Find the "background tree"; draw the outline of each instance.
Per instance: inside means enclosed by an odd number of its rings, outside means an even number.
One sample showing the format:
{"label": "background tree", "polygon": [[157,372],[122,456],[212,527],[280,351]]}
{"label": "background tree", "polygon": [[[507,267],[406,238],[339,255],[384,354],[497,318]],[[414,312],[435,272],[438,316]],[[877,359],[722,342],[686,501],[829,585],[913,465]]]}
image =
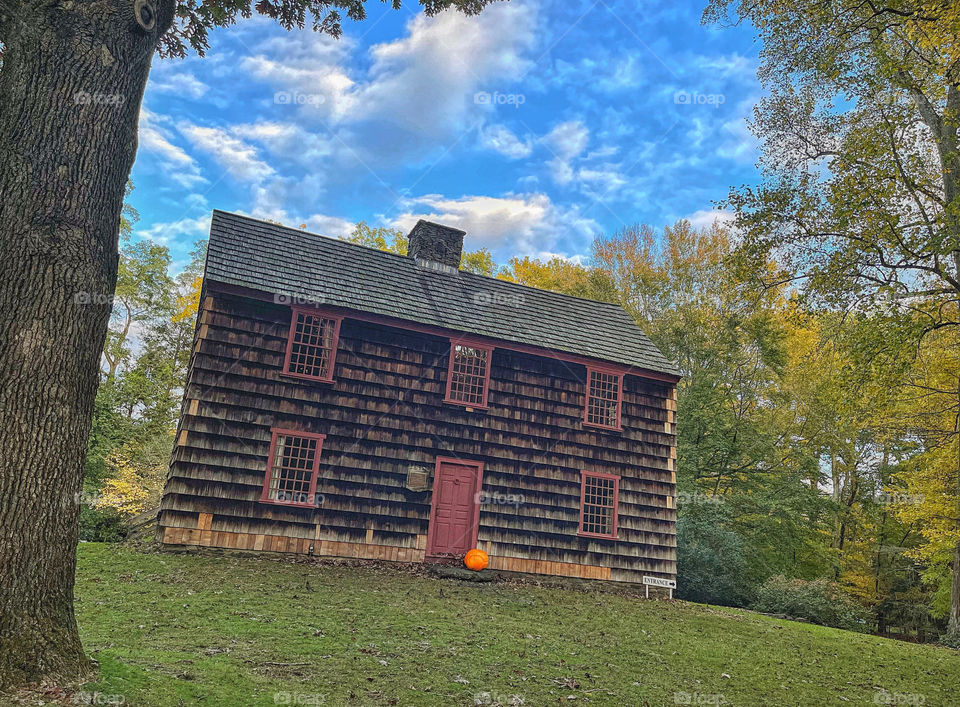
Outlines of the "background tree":
{"label": "background tree", "polygon": [[[777,419],[787,358],[785,343],[795,325],[791,321],[791,304],[777,288],[757,293],[743,274],[729,263],[733,248],[729,232],[720,225],[698,230],[684,220],[659,232],[647,226],[633,226],[594,242],[595,265],[606,272],[620,301],[667,356],[675,360],[684,376],[678,387],[677,476],[680,526],[686,546],[679,555],[678,591],[683,596],[743,606],[766,578],[778,572],[821,571],[822,551],[815,537],[821,500],[817,487],[805,482],[810,473],[801,455],[784,452],[792,446],[784,443],[792,418]],[[709,548],[734,547],[744,564],[716,567]],[[721,569],[711,594],[705,593],[705,577]]]}
{"label": "background tree", "polygon": [[[346,241],[372,248],[401,255],[406,255],[408,247],[408,238],[401,230],[384,227],[371,227],[364,221],[359,221],[349,236],[343,237]],[[472,273],[489,276],[493,276],[498,270],[488,249],[480,249],[475,251],[463,252],[461,256],[460,269]]]}
{"label": "background tree", "polygon": [[[925,336],[908,373],[908,378],[893,421],[913,441],[917,452],[897,465],[886,489],[896,502],[894,509],[902,523],[916,529],[923,542],[908,549],[908,554],[922,563],[924,576],[935,591],[933,606],[935,615],[950,615],[952,620],[955,599],[951,579],[951,569],[955,562],[957,539],[956,520],[960,497],[956,476],[956,461],[959,454],[956,415],[956,382],[960,375],[960,349],[951,331],[943,329]],[[948,636],[955,644],[955,636]]]}
{"label": "background tree", "polygon": [[[115,299],[110,335],[126,328],[125,315],[129,301],[150,303],[138,316],[136,326],[129,329],[124,358],[111,360],[106,349],[88,449],[81,505],[80,536],[83,540],[114,541],[126,535],[125,515],[156,507],[172,445],[193,338],[206,242],[198,243],[187,266],[176,276],[169,275],[170,257],[165,247],[142,241],[125,247],[122,264],[124,300]],[[109,335],[105,347],[111,346]]]}
{"label": "background tree", "polygon": [[[756,26],[764,46],[760,76],[770,94],[756,107],[753,128],[762,141],[764,182],[757,188],[738,189],[730,195],[750,251],[759,255],[774,251],[788,270],[807,277],[807,291],[837,310],[882,312],[892,323],[877,351],[888,355],[892,346],[914,357],[928,335],[935,332],[960,346],[957,305],[960,300],[960,154],[957,147],[960,122],[960,58],[956,50],[956,9],[951,3],[863,3],[847,0],[838,3],[716,0],[706,14],[708,19],[724,18],[729,11]],[[960,508],[952,508],[953,580],[949,639],[960,646]],[[952,423],[952,439],[960,435],[960,380],[952,381],[952,402],[942,412]],[[952,460],[954,486],[960,488],[960,456],[945,450],[957,448],[954,443],[943,450]]]}
{"label": "background tree", "polygon": [[128,236],[120,252],[117,283],[113,299],[113,306],[104,346],[104,355],[107,365],[107,381],[115,377],[118,366],[130,359],[129,340],[131,329],[160,311],[170,308],[170,279],[167,273],[170,263],[168,249],[149,241],[130,242]]}
{"label": "background tree", "polygon": [[353,230],[349,236],[343,236],[342,239],[355,244],[401,255],[406,255],[409,245],[407,236],[401,230],[385,227],[371,227],[364,221],[360,221],[355,225]]}
{"label": "background tree", "polygon": [[[78,515],[74,497],[80,492],[88,434],[91,428],[101,358],[118,268],[117,241],[124,191],[136,151],[140,104],[154,53],[183,57],[190,48],[201,54],[208,48],[208,31],[259,13],[290,29],[309,23],[317,31],[339,36],[341,13],[356,21],[365,18],[364,0],[286,0],[185,2],[178,0],[110,0],[52,5],[44,0],[0,0],[0,195],[0,372],[0,406],[6,422],[0,431],[0,561],[7,579],[0,590],[0,687],[48,678],[73,678],[87,671],[73,613],[73,584]],[[453,7],[468,13],[479,13],[486,0],[423,0],[428,15]]]}
{"label": "background tree", "polygon": [[526,256],[519,258],[511,258],[505,267],[498,269],[497,278],[517,283],[579,297],[610,302],[617,301],[617,294],[605,271],[577,263],[567,259],[555,257],[545,261]]}

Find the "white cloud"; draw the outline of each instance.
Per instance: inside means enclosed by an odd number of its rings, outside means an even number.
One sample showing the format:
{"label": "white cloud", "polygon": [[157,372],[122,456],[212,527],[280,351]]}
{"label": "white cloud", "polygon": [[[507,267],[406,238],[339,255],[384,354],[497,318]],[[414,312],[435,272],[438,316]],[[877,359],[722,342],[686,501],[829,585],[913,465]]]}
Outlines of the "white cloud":
{"label": "white cloud", "polygon": [[309,231],[329,236],[336,237],[348,236],[353,230],[355,225],[354,222],[338,217],[321,214],[314,214],[307,217],[304,221]]}
{"label": "white cloud", "polygon": [[339,237],[348,235],[354,230],[354,222],[338,217],[318,213],[305,216],[298,214],[292,214],[282,207],[268,207],[263,204],[258,204],[248,215],[258,219],[274,221],[290,228],[301,228],[312,233],[333,237]]}
{"label": "white cloud", "polygon": [[245,57],[240,64],[241,68],[255,78],[283,90],[270,97],[278,105],[292,110],[299,106],[321,111],[326,117],[331,110],[340,105],[354,84],[343,66],[348,60],[355,43],[351,37],[345,36],[337,40],[325,34],[302,31],[267,41],[263,45],[265,53]]}
{"label": "white cloud", "polygon": [[587,243],[600,228],[596,222],[581,215],[576,207],[565,208],[554,204],[547,195],[540,193],[510,194],[498,197],[472,195],[454,199],[436,195],[426,195],[409,201],[407,211],[394,219],[392,226],[408,231],[421,218],[464,229],[467,233],[465,247],[471,249],[484,247],[502,256],[523,255],[537,256],[559,245],[567,243]]}
{"label": "white cloud", "polygon": [[598,84],[601,89],[608,91],[616,91],[638,86],[642,78],[642,63],[637,53],[631,53],[612,63],[612,71],[609,64],[602,75]]}
{"label": "white cloud", "polygon": [[145,109],[141,110],[139,125],[139,139],[141,147],[158,153],[168,160],[182,165],[192,163],[194,159],[180,147],[172,143],[169,138],[169,132],[160,127],[158,116]]}
{"label": "white cloud", "polygon": [[589,140],[589,130],[581,120],[574,120],[558,124],[541,139],[558,157],[568,160],[579,155],[585,150]]}
{"label": "white cloud", "polygon": [[256,123],[235,125],[231,127],[231,133],[239,138],[258,142],[272,155],[299,165],[310,173],[322,172],[321,166],[328,163],[337,150],[337,145],[332,143],[328,137],[312,132],[292,123],[261,121]]}
{"label": "white cloud", "polygon": [[[371,52],[374,60],[370,71],[371,79],[353,94],[354,101],[350,108],[359,118],[390,113],[399,121],[420,130],[459,123],[466,109],[478,111],[472,97],[478,89],[496,81],[510,81],[521,76],[531,62],[522,55],[533,42],[535,12],[531,5],[504,5],[491,7],[479,17],[467,17],[456,11],[447,11],[432,19],[419,13],[408,25],[408,36],[396,41],[375,46]],[[440,125],[430,126],[431,118],[440,120]]]}
{"label": "white cloud", "polygon": [[559,158],[555,158],[547,161],[547,165],[550,171],[551,176],[556,183],[562,185],[570,183],[574,177],[574,171],[569,163]]}
{"label": "white cloud", "polygon": [[758,62],[757,57],[746,57],[737,53],[722,55],[700,55],[694,57],[692,63],[693,67],[710,79],[738,78],[747,81],[755,81]]}
{"label": "white cloud", "polygon": [[540,142],[550,150],[554,157],[546,162],[553,179],[557,184],[564,185],[573,181],[576,172],[571,162],[582,154],[586,148],[589,141],[589,130],[581,120],[572,120],[557,125],[541,138]]}
{"label": "white cloud", "polygon": [[728,121],[723,124],[725,138],[718,147],[716,151],[719,156],[743,164],[752,164],[756,162],[759,156],[759,141],[750,131],[745,118],[737,118]]}
{"label": "white cloud", "polygon": [[611,195],[627,185],[627,178],[620,173],[617,165],[605,164],[595,168],[582,168],[577,173],[578,179],[585,184],[601,198],[605,195]]}
{"label": "white cloud", "polygon": [[208,153],[238,181],[257,182],[275,174],[274,169],[260,158],[256,147],[244,141],[222,128],[197,126],[188,123],[180,126],[180,132],[188,138],[194,146]]}
{"label": "white cloud", "polygon": [[706,228],[711,226],[716,222],[723,224],[733,223],[734,219],[734,215],[728,211],[718,209],[698,210],[693,213],[683,218],[691,223],[694,228]]}
{"label": "white cloud", "polygon": [[210,213],[194,218],[182,218],[172,222],[159,222],[148,228],[136,230],[136,235],[162,244],[168,244],[172,241],[180,239],[185,236],[192,241],[208,237],[211,215]]}
{"label": "white cloud", "polygon": [[517,159],[529,156],[533,149],[530,139],[521,140],[505,126],[499,124],[488,127],[481,132],[481,142],[484,147],[495,151],[511,159]]}
{"label": "white cloud", "polygon": [[173,134],[165,125],[170,122],[168,118],[154,113],[143,107],[140,114],[138,137],[140,148],[157,154],[164,158],[163,167],[170,178],[189,189],[207,181],[200,173],[200,169],[194,158],[182,148],[172,142]]}
{"label": "white cloud", "polygon": [[628,89],[637,87],[644,81],[643,66],[649,59],[649,55],[644,56],[644,50],[638,48],[616,53],[594,46],[589,56],[583,56],[574,61],[569,61],[559,58],[543,72],[548,86],[552,88],[567,89],[581,89],[587,85],[593,90],[609,93],[616,93]]}
{"label": "white cloud", "polygon": [[551,260],[558,259],[566,261],[575,265],[584,265],[588,262],[589,258],[584,255],[580,254],[569,256],[563,254],[547,251],[542,251],[536,254],[536,258],[547,263]]}
{"label": "white cloud", "polygon": [[293,33],[281,41],[267,42],[264,53],[245,59],[240,66],[251,75],[290,96],[290,103],[277,109],[290,109],[306,120],[325,121],[343,147],[336,152],[344,164],[357,163],[372,166],[424,159],[426,151],[438,150],[463,136],[465,131],[484,123],[496,106],[475,104],[474,97],[479,90],[495,90],[505,94],[532,63],[527,55],[536,40],[536,7],[532,4],[501,4],[489,6],[480,16],[471,17],[449,10],[431,18],[419,13],[408,22],[405,37],[373,46],[369,51],[367,67],[363,72],[345,68],[350,63],[356,64],[355,44],[348,41],[339,44],[310,32]]}
{"label": "white cloud", "polygon": [[210,87],[188,72],[177,72],[150,82],[150,89],[156,91],[167,93],[173,93],[179,96],[185,96],[195,99],[201,98],[208,92]]}

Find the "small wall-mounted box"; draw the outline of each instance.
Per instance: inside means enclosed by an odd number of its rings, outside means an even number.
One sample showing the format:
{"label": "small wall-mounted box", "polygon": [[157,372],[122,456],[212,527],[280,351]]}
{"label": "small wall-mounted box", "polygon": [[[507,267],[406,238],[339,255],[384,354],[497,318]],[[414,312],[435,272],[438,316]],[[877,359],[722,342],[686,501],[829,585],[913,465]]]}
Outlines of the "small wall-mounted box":
{"label": "small wall-mounted box", "polygon": [[426,491],[429,487],[429,471],[426,467],[418,466],[413,466],[408,469],[406,486],[409,490],[416,491]]}

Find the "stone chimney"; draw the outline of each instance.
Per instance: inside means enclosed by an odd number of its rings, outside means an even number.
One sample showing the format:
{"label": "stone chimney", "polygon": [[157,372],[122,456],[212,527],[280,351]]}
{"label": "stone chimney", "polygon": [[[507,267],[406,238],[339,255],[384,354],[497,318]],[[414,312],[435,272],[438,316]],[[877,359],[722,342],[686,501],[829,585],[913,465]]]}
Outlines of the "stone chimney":
{"label": "stone chimney", "polygon": [[423,220],[419,220],[409,234],[408,256],[415,259],[443,265],[455,269],[459,268],[465,231]]}

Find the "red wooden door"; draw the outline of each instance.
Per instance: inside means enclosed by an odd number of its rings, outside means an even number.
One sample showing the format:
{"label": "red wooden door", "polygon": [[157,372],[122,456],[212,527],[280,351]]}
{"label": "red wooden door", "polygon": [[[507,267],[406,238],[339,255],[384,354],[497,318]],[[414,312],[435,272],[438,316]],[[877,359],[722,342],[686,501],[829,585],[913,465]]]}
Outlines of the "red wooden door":
{"label": "red wooden door", "polygon": [[482,464],[448,459],[438,459],[436,468],[427,545],[427,556],[462,556],[476,544],[479,514],[479,494],[482,470]]}

